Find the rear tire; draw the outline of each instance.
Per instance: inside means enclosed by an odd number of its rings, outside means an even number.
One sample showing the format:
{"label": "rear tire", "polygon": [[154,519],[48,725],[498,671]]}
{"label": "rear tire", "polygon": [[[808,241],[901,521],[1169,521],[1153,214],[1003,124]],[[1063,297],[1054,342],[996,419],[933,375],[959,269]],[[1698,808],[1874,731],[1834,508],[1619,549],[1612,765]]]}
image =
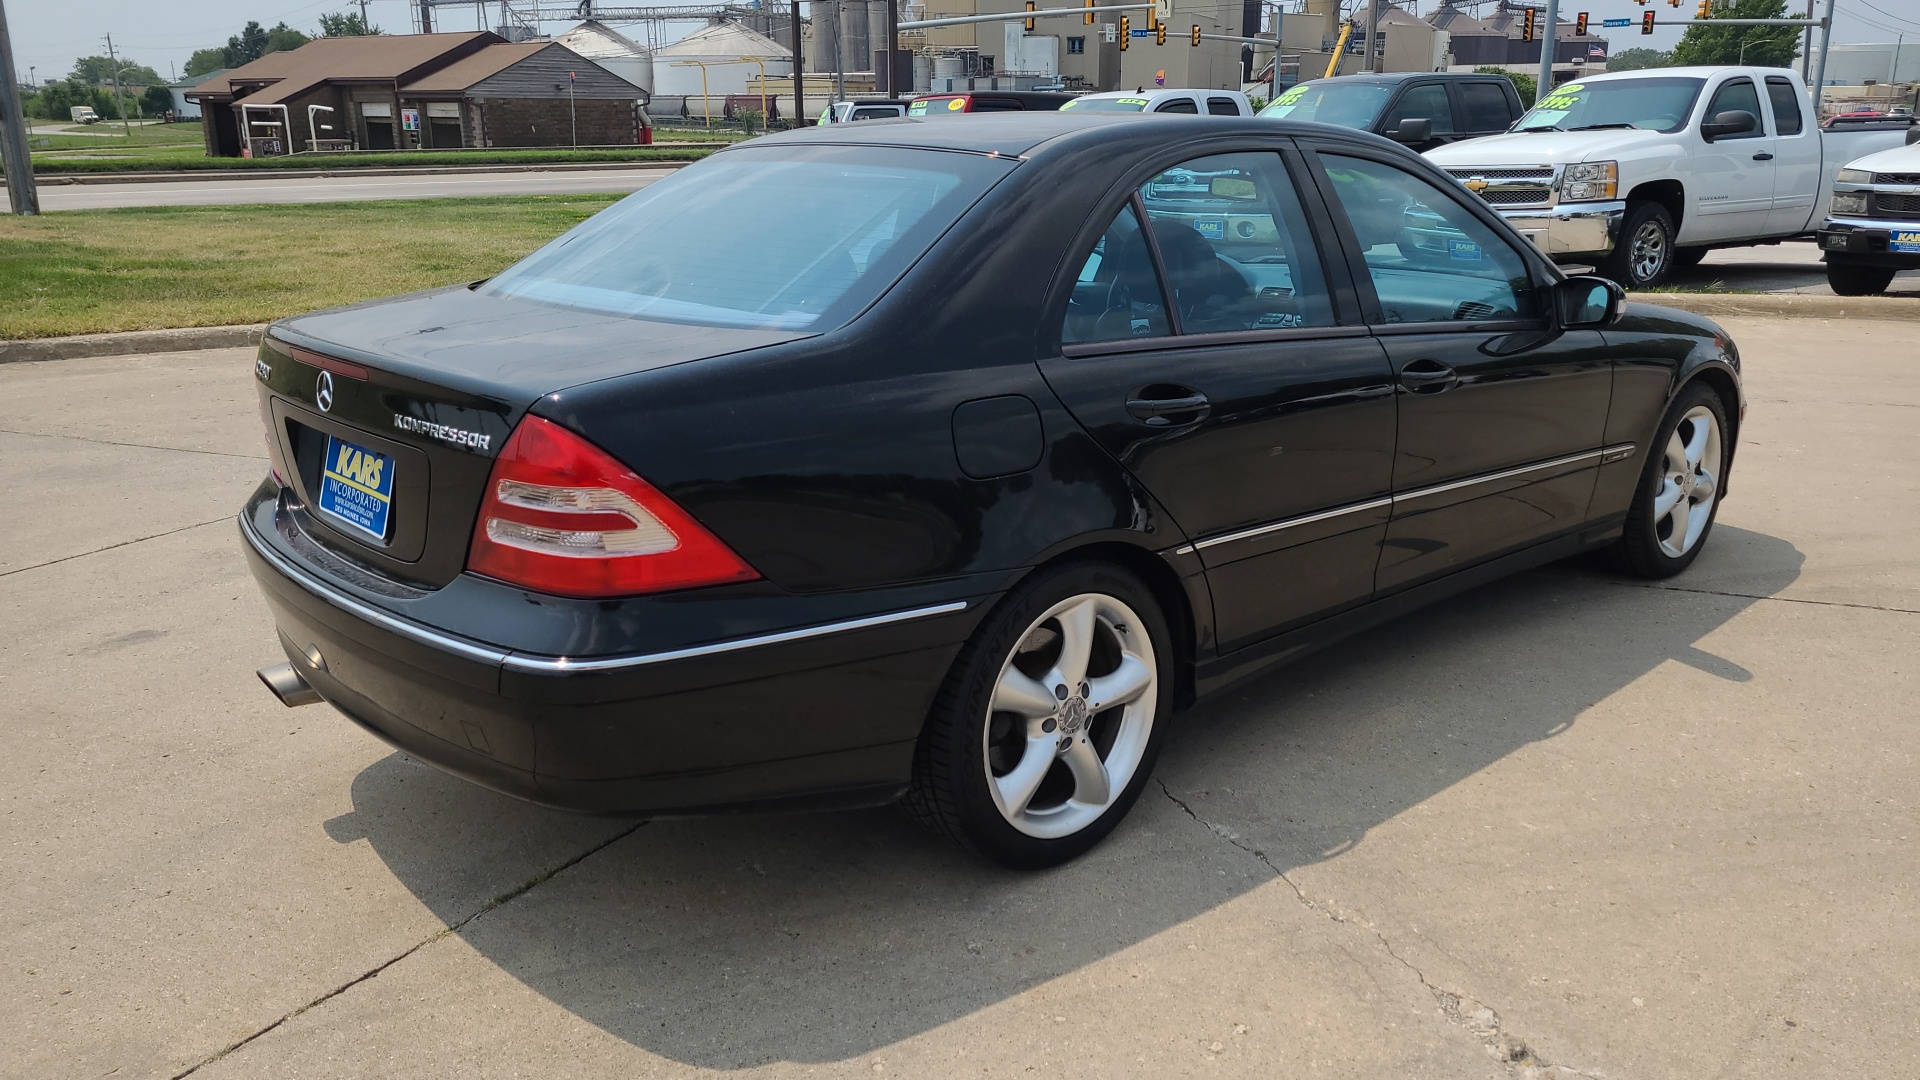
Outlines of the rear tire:
{"label": "rear tire", "polygon": [[1669,578],[1685,570],[1703,549],[1717,514],[1730,448],[1724,403],[1712,387],[1696,382],[1684,390],[1665,416],[1651,447],[1620,538],[1600,553],[1604,561],[1619,572],[1650,579]]}
{"label": "rear tire", "polygon": [[1636,201],[1628,204],[1620,235],[1614,249],[1598,266],[1599,273],[1629,290],[1652,288],[1665,282],[1675,264],[1674,227],[1672,219],[1664,207],[1654,202]]}
{"label": "rear tire", "polygon": [[1830,287],[1837,296],[1862,296],[1883,294],[1891,283],[1897,271],[1893,269],[1845,262],[1835,262],[1830,255],[1825,269]]}
{"label": "rear tire", "polygon": [[1169,626],[1151,590],[1126,570],[1101,562],[1076,562],[1041,571],[1017,588],[988,615],[959,654],[933,705],[918,746],[905,808],[916,820],[967,850],[1014,869],[1039,869],[1068,861],[1093,847],[1118,825],[1148,782],[1172,706],[1173,672]]}

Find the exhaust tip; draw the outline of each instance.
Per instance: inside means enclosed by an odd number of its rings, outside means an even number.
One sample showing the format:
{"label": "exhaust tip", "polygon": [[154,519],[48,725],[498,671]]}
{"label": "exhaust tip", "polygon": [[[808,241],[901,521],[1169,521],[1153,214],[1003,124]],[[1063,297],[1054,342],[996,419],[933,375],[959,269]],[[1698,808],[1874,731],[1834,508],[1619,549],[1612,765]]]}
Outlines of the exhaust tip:
{"label": "exhaust tip", "polygon": [[323,700],[321,696],[290,663],[284,662],[259,669],[256,674],[266,687],[286,706],[290,708],[317,703]]}

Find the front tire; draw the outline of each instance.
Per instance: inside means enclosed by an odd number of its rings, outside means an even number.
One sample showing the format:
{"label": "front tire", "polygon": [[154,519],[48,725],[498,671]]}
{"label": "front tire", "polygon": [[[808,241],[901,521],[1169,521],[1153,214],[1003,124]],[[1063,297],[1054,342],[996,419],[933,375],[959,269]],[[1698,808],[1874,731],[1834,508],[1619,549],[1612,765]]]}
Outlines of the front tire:
{"label": "front tire", "polygon": [[1830,256],[1825,267],[1830,287],[1837,296],[1861,296],[1882,294],[1890,285],[1897,271],[1893,269],[1843,262],[1836,262]]}
{"label": "front tire", "polygon": [[1657,203],[1637,201],[1628,204],[1619,239],[1614,249],[1598,266],[1599,273],[1628,289],[1644,289],[1665,283],[1675,265],[1674,224],[1668,212]]}
{"label": "front tire", "polygon": [[1038,869],[1063,863],[1089,850],[1118,825],[1148,781],[1171,708],[1173,684],[1171,641],[1167,621],[1151,591],[1132,574],[1109,564],[1084,561],[1042,571],[1023,584],[990,614],[960,653],[931,710],[916,756],[905,807],[918,820],[962,847],[1012,869]]}
{"label": "front tire", "polygon": [[1685,570],[1703,549],[1717,514],[1720,492],[1730,455],[1724,402],[1711,388],[1697,382],[1682,392],[1664,419],[1653,442],[1621,536],[1602,556],[1617,570],[1647,579],[1669,578]]}

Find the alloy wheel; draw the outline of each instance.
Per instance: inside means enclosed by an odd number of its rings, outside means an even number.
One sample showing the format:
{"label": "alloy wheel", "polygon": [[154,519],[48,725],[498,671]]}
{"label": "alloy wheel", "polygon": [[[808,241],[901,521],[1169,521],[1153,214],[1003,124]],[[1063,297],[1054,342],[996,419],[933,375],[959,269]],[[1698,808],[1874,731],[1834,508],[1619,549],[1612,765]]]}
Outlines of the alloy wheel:
{"label": "alloy wheel", "polygon": [[1633,234],[1630,249],[1630,267],[1637,282],[1644,283],[1654,281],[1666,266],[1671,256],[1669,241],[1666,231],[1658,220],[1650,219],[1643,222]]}
{"label": "alloy wheel", "polygon": [[1718,473],[1722,468],[1722,442],[1719,423],[1713,412],[1705,406],[1695,406],[1684,415],[1667,442],[1662,467],[1663,482],[1654,495],[1652,517],[1660,548],[1669,558],[1678,558],[1690,551],[1703,535],[1712,516],[1719,485]]}
{"label": "alloy wheel", "polygon": [[1032,622],[1002,667],[994,685],[983,735],[988,790],[1002,817],[1019,832],[1044,840],[1068,836],[1096,822],[1129,786],[1147,751],[1159,698],[1157,661],[1145,624],[1128,605],[1104,593],[1082,593],[1059,601]]}

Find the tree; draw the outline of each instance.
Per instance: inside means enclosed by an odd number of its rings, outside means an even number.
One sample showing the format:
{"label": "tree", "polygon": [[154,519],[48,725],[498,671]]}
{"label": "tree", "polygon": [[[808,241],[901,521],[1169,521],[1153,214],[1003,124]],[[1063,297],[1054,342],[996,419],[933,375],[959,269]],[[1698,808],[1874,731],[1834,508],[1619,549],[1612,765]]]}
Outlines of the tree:
{"label": "tree", "polygon": [[311,40],[305,33],[287,26],[286,22],[281,22],[269,31],[265,52],[290,51],[298,48]]}
{"label": "tree", "polygon": [[340,13],[322,14],[318,17],[320,33],[322,37],[372,36],[381,35],[382,31],[376,26],[371,26],[364,22],[359,13]]}
{"label": "tree", "polygon": [[183,72],[185,77],[190,78],[209,74],[227,67],[224,48],[216,47],[196,50],[192,53],[186,62]]}
{"label": "tree", "polygon": [[[87,85],[112,85],[116,66],[115,61],[106,55],[79,58],[68,78],[72,81]],[[122,87],[154,85],[165,82],[154,70],[122,58],[118,66],[120,70],[120,83]]]}
{"label": "tree", "polygon": [[[1747,64],[1757,66],[1790,67],[1796,55],[1801,30],[1793,26],[1714,26],[1710,21],[1691,24],[1670,56],[1674,66]],[[1786,0],[1719,0],[1712,9],[1711,16],[1721,18],[1780,18],[1786,15]]]}
{"label": "tree", "polygon": [[147,87],[140,100],[145,114],[152,116],[161,116],[173,109],[175,105],[171,90],[163,85],[155,84]]}
{"label": "tree", "polygon": [[1535,99],[1537,88],[1535,78],[1523,73],[1513,72],[1504,68],[1489,66],[1475,68],[1475,73],[1505,76],[1513,85],[1523,106],[1530,106]]}
{"label": "tree", "polygon": [[1671,53],[1649,48],[1629,48],[1616,53],[1607,59],[1607,72],[1641,70],[1673,66],[1673,57]]}

